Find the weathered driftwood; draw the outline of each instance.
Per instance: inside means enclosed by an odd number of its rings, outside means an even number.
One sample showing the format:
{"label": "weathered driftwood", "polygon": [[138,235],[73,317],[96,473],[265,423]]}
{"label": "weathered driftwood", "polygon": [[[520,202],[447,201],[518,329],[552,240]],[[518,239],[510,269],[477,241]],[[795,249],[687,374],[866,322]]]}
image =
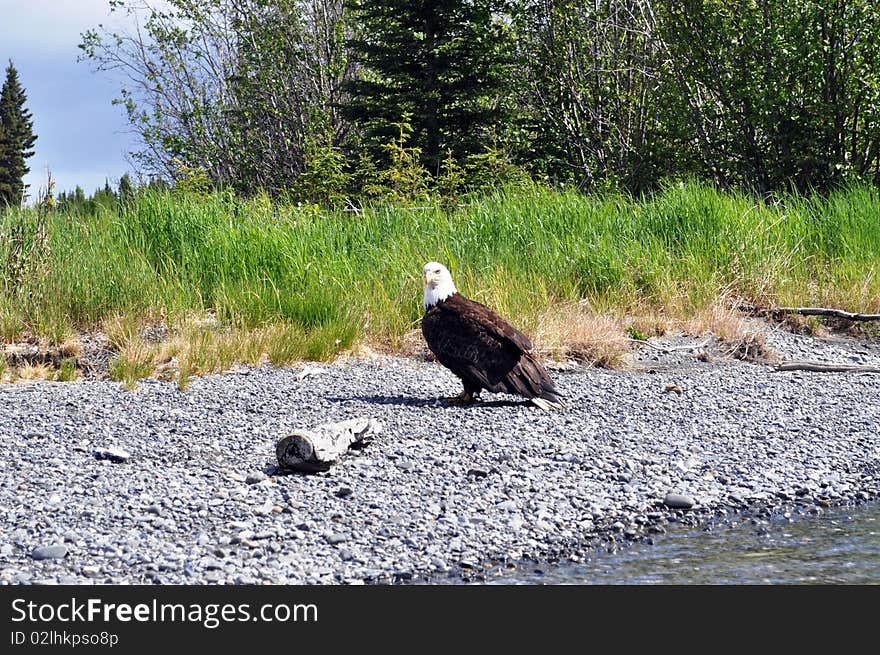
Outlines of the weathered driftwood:
{"label": "weathered driftwood", "polygon": [[358,418],[339,422],[322,424],[310,430],[298,430],[280,439],[276,445],[276,454],[280,470],[285,471],[312,472],[325,471],[337,463],[352,445],[365,443],[374,435],[381,431],[381,424],[374,419]]}
{"label": "weathered driftwood", "polygon": [[803,315],[830,316],[855,321],[876,321],[880,320],[880,314],[875,314],[853,313],[838,309],[828,308],[806,307],[780,307],[775,310],[782,313],[791,313]]}
{"label": "weathered driftwood", "polygon": [[672,347],[668,347],[658,346],[642,339],[627,338],[628,342],[641,344],[666,354],[678,351],[690,351],[703,349],[709,342],[712,338],[708,338],[696,344]]}
{"label": "weathered driftwood", "polygon": [[876,366],[864,365],[830,364],[818,362],[798,361],[789,361],[777,365],[775,371],[794,371],[798,370],[816,372],[855,372],[880,373],[880,367]]}
{"label": "weathered driftwood", "polygon": [[795,314],[807,316],[821,316],[834,317],[854,321],[876,321],[880,320],[880,314],[875,314],[853,313],[838,309],[831,308],[809,307],[788,307],[766,308],[758,308],[751,306],[743,305],[742,309],[758,315],[768,315]]}

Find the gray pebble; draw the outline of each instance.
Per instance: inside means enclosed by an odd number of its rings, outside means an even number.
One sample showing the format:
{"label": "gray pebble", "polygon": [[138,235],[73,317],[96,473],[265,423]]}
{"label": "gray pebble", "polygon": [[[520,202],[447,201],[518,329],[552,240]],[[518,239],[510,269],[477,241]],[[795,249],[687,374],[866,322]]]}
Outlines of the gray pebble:
{"label": "gray pebble", "polygon": [[31,558],[36,560],[57,559],[62,559],[67,555],[68,551],[66,546],[59,544],[57,545],[44,546],[35,548],[31,551]]}
{"label": "gray pebble", "polygon": [[244,480],[246,484],[251,485],[259,483],[267,479],[268,476],[264,473],[259,471],[255,471],[247,474],[246,478]]}
{"label": "gray pebble", "polygon": [[689,496],[670,492],[666,494],[663,500],[663,504],[669,508],[678,509],[691,509],[695,504],[694,499]]}
{"label": "gray pebble", "polygon": [[488,476],[489,472],[485,469],[476,467],[471,467],[473,468],[469,468],[466,474],[468,476],[472,476],[476,478],[484,478]]}

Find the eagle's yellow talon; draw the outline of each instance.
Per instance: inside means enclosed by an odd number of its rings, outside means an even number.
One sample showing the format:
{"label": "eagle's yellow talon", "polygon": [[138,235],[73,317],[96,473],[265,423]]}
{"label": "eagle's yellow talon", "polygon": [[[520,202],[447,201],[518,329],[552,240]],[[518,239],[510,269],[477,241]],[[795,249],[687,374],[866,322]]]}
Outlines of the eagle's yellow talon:
{"label": "eagle's yellow talon", "polygon": [[454,405],[468,405],[474,403],[476,399],[475,396],[471,395],[466,391],[462,391],[461,393],[455,396],[450,397],[446,398],[447,402]]}

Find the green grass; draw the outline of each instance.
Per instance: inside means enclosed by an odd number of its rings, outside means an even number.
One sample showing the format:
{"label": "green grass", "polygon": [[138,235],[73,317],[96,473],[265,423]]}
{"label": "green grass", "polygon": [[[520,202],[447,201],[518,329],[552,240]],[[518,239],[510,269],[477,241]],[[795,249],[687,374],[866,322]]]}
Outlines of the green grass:
{"label": "green grass", "polygon": [[[192,199],[148,192],[123,213],[71,216],[56,213],[42,218],[33,210],[8,210],[0,216],[0,339],[10,340],[29,334],[57,342],[75,330],[99,329],[121,315],[131,327],[162,320],[172,327],[214,311],[220,329],[237,336],[190,347],[183,372],[222,368],[235,359],[251,361],[265,353],[272,362],[285,363],[301,359],[326,359],[362,340],[398,347],[421,316],[421,268],[425,261],[438,260],[449,265],[460,292],[489,304],[526,329],[533,329],[550,307],[585,301],[593,312],[624,316],[648,312],[683,319],[731,298],[763,305],[831,305],[855,311],[880,311],[880,191],[858,186],[823,197],[782,196],[772,203],[695,184],[679,184],[643,200],[621,195],[588,196],[570,192],[506,190],[474,201],[450,215],[437,206],[420,209],[379,207],[357,214],[271,203],[264,197],[244,201],[223,193]],[[145,373],[150,356],[142,353],[117,359],[113,375],[128,382]]]}

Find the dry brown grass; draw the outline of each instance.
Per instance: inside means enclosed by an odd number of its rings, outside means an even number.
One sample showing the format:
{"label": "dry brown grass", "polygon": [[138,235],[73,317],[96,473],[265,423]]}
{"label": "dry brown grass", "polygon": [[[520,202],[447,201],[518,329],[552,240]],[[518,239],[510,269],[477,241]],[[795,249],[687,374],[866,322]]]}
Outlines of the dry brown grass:
{"label": "dry brown grass", "polygon": [[79,358],[82,353],[82,345],[78,338],[74,336],[68,336],[58,347],[58,351],[61,356],[67,358]]}
{"label": "dry brown grass", "polygon": [[540,317],[532,339],[537,349],[550,357],[558,359],[571,359],[594,366],[609,368],[616,368],[621,366],[630,347],[622,321],[611,316],[594,314],[582,306],[575,304],[561,304],[551,308]]}
{"label": "dry brown grass", "polygon": [[[609,368],[626,368],[633,341],[674,333],[697,337],[713,335],[723,344],[720,355],[759,361],[773,360],[773,356],[761,335],[760,323],[737,312],[735,303],[726,300],[683,317],[684,307],[645,308],[626,314],[602,313],[584,303],[554,303],[544,312],[518,316],[514,321],[533,341],[539,353],[548,358],[564,361],[570,359],[587,365]],[[276,323],[254,328],[223,326],[210,315],[181,318],[172,325],[160,323],[166,338],[161,341],[144,337],[144,327],[154,324],[119,316],[108,319],[102,326],[115,353],[110,365],[110,377],[133,389],[141,378],[152,377],[172,381],[185,388],[191,377],[226,371],[240,363],[254,367],[266,362],[281,366],[299,363],[307,333],[298,326]],[[371,359],[385,355],[400,355],[424,359],[432,357],[417,325],[392,342],[365,337],[334,358]],[[63,367],[56,368],[43,364],[17,369],[0,361],[0,380],[67,379],[82,377],[74,365],[83,348],[78,338],[70,338],[52,349],[62,356]]]}
{"label": "dry brown grass", "polygon": [[731,308],[720,305],[712,305],[688,317],[674,321],[676,327],[686,334],[694,336],[712,335],[724,341],[736,341],[753,332],[754,328],[749,326],[749,321],[742,314]]}
{"label": "dry brown grass", "polygon": [[166,326],[168,336],[161,342],[144,341],[135,325],[115,319],[108,326],[108,336],[117,352],[111,367],[111,377],[132,386],[138,378],[155,377],[166,380],[176,379],[181,389],[187,385],[190,377],[222,372],[228,370],[238,363],[257,366],[267,362],[279,366],[292,364],[300,360],[304,342],[310,337],[300,326],[283,323],[276,323],[254,328],[239,328],[219,325],[213,315],[188,317],[171,326]]}
{"label": "dry brown grass", "polygon": [[50,365],[39,363],[41,364],[29,364],[19,367],[15,370],[15,381],[21,381],[26,382],[30,381],[55,380],[56,369]]}
{"label": "dry brown grass", "polygon": [[713,305],[680,322],[682,331],[693,336],[710,335],[716,337],[722,344],[722,355],[747,361],[762,362],[774,362],[778,360],[778,355],[767,344],[761,328],[761,323],[756,319],[745,316],[730,307],[719,305]]}

